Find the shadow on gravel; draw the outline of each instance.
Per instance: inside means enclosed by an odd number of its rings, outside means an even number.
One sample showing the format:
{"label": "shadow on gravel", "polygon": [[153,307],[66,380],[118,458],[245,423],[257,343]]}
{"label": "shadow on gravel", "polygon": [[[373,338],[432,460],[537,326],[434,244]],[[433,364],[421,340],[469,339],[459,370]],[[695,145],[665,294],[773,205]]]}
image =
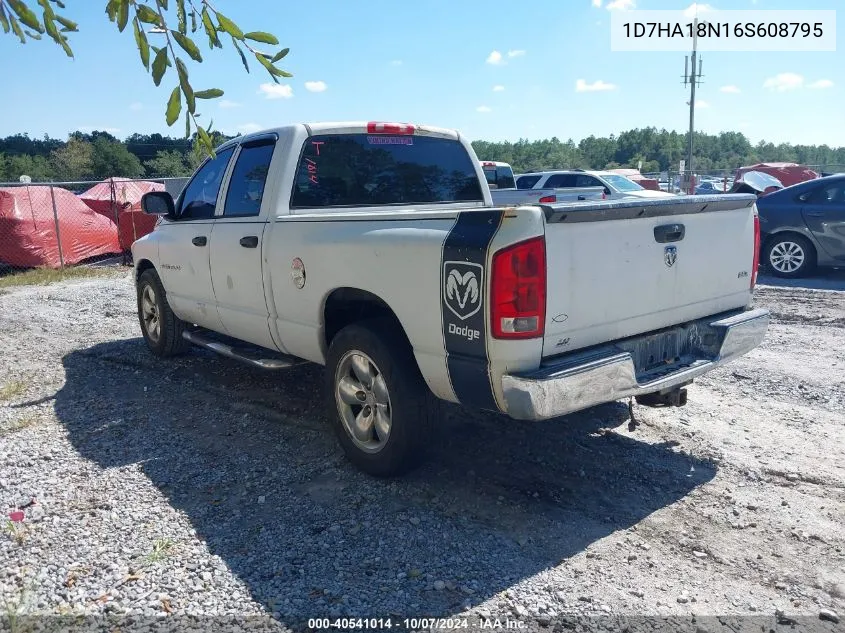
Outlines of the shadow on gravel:
{"label": "shadow on gravel", "polygon": [[[104,468],[140,463],[143,472],[191,522],[212,553],[218,555],[260,601],[285,622],[309,616],[413,614],[446,615],[474,605],[577,554],[599,539],[634,525],[652,513],[680,499],[715,475],[715,466],[673,450],[673,444],[647,444],[627,431],[628,408],[620,403],[602,406],[563,419],[539,424],[518,423],[501,416],[447,408],[443,416],[449,419],[427,466],[400,481],[374,480],[352,469],[341,456],[320,410],[321,367],[306,366],[283,373],[264,373],[198,350],[175,361],[153,360],[139,338],[98,345],[65,355],[66,384],[56,396],[55,410],[79,453]],[[580,571],[570,569],[573,586]]]}
{"label": "shadow on gravel", "polygon": [[783,288],[791,288],[817,290],[822,290],[845,291],[845,269],[834,269],[826,268],[817,270],[811,278],[791,279],[780,278],[770,274],[764,269],[760,273],[757,284]]}

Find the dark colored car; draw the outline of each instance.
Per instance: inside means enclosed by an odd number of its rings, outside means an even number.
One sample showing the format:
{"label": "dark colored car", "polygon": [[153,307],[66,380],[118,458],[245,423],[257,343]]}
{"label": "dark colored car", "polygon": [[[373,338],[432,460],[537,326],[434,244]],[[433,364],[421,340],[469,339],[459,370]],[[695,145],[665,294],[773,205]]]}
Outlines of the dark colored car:
{"label": "dark colored car", "polygon": [[845,267],[845,173],[800,183],[762,196],[757,201],[761,233],[761,249],[760,260],[774,275],[791,278],[805,277],[811,273],[816,266]]}
{"label": "dark colored car", "polygon": [[723,191],[722,187],[718,187],[711,181],[703,181],[695,187],[695,195],[710,195],[722,193]]}

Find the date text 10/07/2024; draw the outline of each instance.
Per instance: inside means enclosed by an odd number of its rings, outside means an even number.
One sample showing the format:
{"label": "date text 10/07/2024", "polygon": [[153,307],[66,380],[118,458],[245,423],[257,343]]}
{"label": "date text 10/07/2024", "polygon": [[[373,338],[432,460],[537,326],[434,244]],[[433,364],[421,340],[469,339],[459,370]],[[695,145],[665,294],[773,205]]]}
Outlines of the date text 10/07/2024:
{"label": "date text 10/07/2024", "polygon": [[810,37],[819,38],[824,36],[823,23],[795,22],[759,22],[734,23],[724,22],[720,23],[706,22],[689,23],[669,22],[626,22],[623,26],[626,38],[692,38],[696,36],[702,38],[806,38]]}
{"label": "date text 10/07/2024", "polygon": [[389,618],[313,618],[308,620],[308,628],[317,630],[321,629],[338,630],[390,629],[395,628],[417,630],[439,630],[439,631],[468,629],[472,625],[472,630],[521,630],[527,628],[527,623],[520,619],[491,617],[478,619],[471,622],[469,618]]}

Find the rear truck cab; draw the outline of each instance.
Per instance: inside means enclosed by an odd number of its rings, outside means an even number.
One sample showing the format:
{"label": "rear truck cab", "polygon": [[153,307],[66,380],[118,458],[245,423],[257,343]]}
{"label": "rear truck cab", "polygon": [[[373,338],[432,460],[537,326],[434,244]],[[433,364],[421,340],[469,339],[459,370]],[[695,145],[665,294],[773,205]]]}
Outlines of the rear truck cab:
{"label": "rear truck cab", "polygon": [[153,232],[133,244],[140,327],[150,351],[161,357],[175,355],[196,344],[262,369],[283,369],[306,361],[326,366],[324,395],[331,424],[346,455],[358,468],[375,475],[396,475],[416,465],[425,453],[437,423],[436,400],[444,400],[525,420],[547,419],[633,395],[645,404],[684,404],[684,386],[703,373],[756,347],[766,333],[768,313],[749,309],[756,276],[758,225],[753,196],[729,195],[501,206],[494,204],[482,166],[466,139],[453,130],[407,124],[354,122],[292,125],[232,139],[201,165],[176,201],[163,191],[143,197],[144,210],[162,217]]}

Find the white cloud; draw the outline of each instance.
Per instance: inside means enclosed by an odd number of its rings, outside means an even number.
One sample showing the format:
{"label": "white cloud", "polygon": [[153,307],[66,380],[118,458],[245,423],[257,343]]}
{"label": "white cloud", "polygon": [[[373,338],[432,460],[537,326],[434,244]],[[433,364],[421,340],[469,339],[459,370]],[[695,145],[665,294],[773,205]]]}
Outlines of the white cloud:
{"label": "white cloud", "polygon": [[143,105],[142,103],[138,102],[134,102],[129,105],[129,109],[136,112],[142,110],[144,106]]}
{"label": "white cloud", "polygon": [[765,80],[763,87],[774,91],[781,92],[803,88],[804,80],[802,75],[787,72],[776,75]]}
{"label": "white cloud", "polygon": [[493,110],[489,107],[485,105],[482,105],[478,107],[477,106],[476,111],[480,113],[488,113],[492,111]]}
{"label": "white cloud", "polygon": [[218,106],[222,109],[230,109],[239,107],[243,104],[230,100],[224,99],[218,102]]}
{"label": "white cloud", "polygon": [[498,51],[495,50],[490,53],[485,62],[492,65],[498,65],[503,63],[503,59],[502,54]]}
{"label": "white cloud", "polygon": [[259,88],[259,94],[263,94],[268,99],[290,99],[293,95],[292,89],[291,85],[270,83],[262,83]]}
{"label": "white cloud", "polygon": [[714,11],[714,7],[708,4],[698,3],[694,2],[688,7],[684,11],[684,16],[687,18],[693,18]]}
{"label": "white cloud", "polygon": [[588,83],[583,79],[577,79],[575,86],[575,92],[582,92],[608,91],[617,89],[615,85],[601,80],[597,80],[592,83]]}
{"label": "white cloud", "polygon": [[241,124],[236,127],[236,130],[244,134],[247,134],[259,131],[263,129],[263,126],[253,122]]}
{"label": "white cloud", "polygon": [[719,88],[720,92],[724,93],[737,94],[741,92],[740,88],[734,85],[726,85]]}
{"label": "white cloud", "polygon": [[525,55],[527,51],[520,49],[516,49],[518,50],[512,50],[508,51],[508,57],[511,58],[520,57]]}
{"label": "white cloud", "polygon": [[390,63],[390,65],[396,67],[396,66],[400,66],[403,64],[402,60],[397,60],[392,60]]}
{"label": "white cloud", "polygon": [[834,85],[833,81],[826,79],[820,79],[808,85],[807,87],[813,89],[824,89],[833,87]]}
{"label": "white cloud", "polygon": [[327,88],[326,82],[321,81],[309,81],[305,83],[305,87],[307,91],[314,92],[324,92]]}
{"label": "white cloud", "polygon": [[710,107],[710,103],[704,100],[699,99],[695,101],[695,105],[696,109],[705,109]]}
{"label": "white cloud", "polygon": [[598,8],[600,8],[602,5],[602,0],[592,0],[592,6]]}
{"label": "white cloud", "polygon": [[606,8],[609,10],[619,10],[623,11],[636,8],[636,4],[635,0],[613,0],[608,3]]}
{"label": "white cloud", "polygon": [[505,87],[502,85],[495,85],[492,90],[495,92],[501,92],[505,90]]}

